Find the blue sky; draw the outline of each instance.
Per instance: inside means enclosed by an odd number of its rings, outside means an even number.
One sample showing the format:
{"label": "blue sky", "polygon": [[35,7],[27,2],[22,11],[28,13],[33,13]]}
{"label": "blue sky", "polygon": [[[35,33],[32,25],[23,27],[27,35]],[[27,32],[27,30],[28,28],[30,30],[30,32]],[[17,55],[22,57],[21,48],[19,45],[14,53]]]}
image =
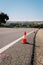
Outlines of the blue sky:
{"label": "blue sky", "polygon": [[43,20],[43,0],[0,0],[0,12],[3,12],[8,14],[10,19],[8,20],[17,21],[33,21],[40,20],[38,21]]}

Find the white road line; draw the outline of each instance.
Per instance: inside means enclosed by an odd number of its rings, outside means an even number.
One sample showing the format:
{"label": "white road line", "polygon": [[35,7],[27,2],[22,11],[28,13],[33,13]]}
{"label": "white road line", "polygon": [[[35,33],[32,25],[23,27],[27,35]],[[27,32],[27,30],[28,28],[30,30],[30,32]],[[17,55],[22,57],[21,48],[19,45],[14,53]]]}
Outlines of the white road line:
{"label": "white road line", "polygon": [[[2,53],[10,47],[12,46],[23,38],[25,36],[23,36],[21,37],[16,40],[12,42],[0,49],[0,53]],[[34,32],[34,30],[28,33],[27,32],[27,36]]]}

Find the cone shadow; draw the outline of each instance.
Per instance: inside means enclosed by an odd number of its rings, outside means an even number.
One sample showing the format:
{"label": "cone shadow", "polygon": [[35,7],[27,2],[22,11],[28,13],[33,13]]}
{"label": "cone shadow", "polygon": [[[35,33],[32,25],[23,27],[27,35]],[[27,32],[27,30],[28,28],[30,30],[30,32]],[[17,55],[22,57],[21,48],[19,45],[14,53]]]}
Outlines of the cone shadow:
{"label": "cone shadow", "polygon": [[28,42],[22,44],[25,44],[34,45]]}

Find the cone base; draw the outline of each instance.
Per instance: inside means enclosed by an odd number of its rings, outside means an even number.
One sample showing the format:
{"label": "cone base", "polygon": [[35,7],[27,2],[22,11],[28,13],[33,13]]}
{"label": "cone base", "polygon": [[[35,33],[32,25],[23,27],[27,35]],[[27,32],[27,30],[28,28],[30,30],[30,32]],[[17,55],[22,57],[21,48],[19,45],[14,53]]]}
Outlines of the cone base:
{"label": "cone base", "polygon": [[21,42],[26,43],[27,41],[27,39],[25,38],[21,40],[23,41]]}

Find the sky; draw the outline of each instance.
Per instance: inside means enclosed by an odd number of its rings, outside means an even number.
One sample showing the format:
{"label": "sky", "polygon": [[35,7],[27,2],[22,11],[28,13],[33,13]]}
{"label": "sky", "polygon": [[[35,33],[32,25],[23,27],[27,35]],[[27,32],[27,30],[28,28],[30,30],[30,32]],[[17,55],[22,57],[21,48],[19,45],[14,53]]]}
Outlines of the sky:
{"label": "sky", "polygon": [[0,0],[0,12],[4,12],[5,13],[9,16],[9,20],[12,21],[43,21],[43,0]]}

